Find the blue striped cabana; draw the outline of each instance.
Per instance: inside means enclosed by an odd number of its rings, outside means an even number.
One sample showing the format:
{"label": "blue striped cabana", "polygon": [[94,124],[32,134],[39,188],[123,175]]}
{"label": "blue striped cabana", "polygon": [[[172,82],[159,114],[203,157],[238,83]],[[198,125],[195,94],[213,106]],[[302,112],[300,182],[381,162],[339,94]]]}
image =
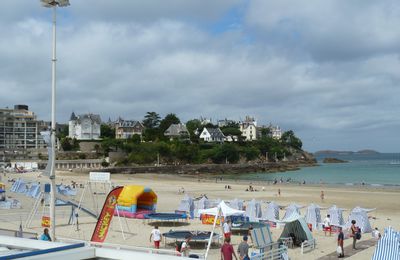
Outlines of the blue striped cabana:
{"label": "blue striped cabana", "polygon": [[375,251],[373,255],[372,260],[400,260],[400,232],[396,232],[392,227],[387,227],[389,228],[385,228],[385,231],[383,235],[379,241],[378,242]]}

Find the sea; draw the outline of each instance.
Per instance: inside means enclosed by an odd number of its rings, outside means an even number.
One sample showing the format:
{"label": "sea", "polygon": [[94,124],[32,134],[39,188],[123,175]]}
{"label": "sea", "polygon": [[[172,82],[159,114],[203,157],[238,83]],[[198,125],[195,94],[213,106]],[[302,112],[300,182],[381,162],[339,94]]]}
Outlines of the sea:
{"label": "sea", "polygon": [[[400,153],[390,153],[364,154],[354,153],[350,154],[344,153],[330,154],[320,154],[316,156],[319,166],[313,167],[304,167],[299,170],[275,173],[252,173],[244,174],[234,177],[243,180],[255,181],[284,182],[314,184],[348,185],[346,186],[359,185],[363,185],[380,187],[387,186],[395,186],[400,188]],[[323,159],[327,157],[349,161],[346,163],[322,163]]]}

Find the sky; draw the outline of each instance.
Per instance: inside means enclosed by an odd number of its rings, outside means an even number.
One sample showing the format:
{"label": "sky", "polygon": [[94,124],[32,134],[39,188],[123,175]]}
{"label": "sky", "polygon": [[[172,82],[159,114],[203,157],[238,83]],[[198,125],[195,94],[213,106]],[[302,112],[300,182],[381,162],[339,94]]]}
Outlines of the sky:
{"label": "sky", "polygon": [[[66,123],[73,111],[77,114],[96,113],[105,121],[119,117],[129,120],[142,120],[147,111],[154,111],[163,116],[174,112],[183,122],[195,118],[227,119],[242,120],[247,115],[255,117],[259,124],[272,124],[281,126],[285,130],[292,130],[302,139],[304,148],[312,152],[325,149],[348,150],[374,149],[383,152],[400,152],[400,5],[398,0],[306,0],[252,0],[155,0],[151,1],[121,0],[70,0],[71,6],[57,10],[57,122]],[[51,10],[40,6],[40,0],[1,0],[0,5],[0,107],[12,107],[16,104],[26,104],[43,120],[50,120],[51,98]]]}

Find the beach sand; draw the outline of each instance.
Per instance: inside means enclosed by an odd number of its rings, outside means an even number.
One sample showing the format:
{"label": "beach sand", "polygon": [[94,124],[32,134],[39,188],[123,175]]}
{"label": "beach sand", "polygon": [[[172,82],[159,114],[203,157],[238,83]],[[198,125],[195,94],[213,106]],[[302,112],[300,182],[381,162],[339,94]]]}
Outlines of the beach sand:
{"label": "beach sand", "polygon": [[[131,184],[149,186],[158,194],[157,212],[174,212],[184,195],[178,193],[179,188],[184,187],[186,193],[194,197],[207,193],[208,199],[218,199],[228,200],[239,198],[248,201],[252,199],[267,201],[276,201],[279,205],[286,206],[292,202],[305,206],[315,203],[323,207],[329,207],[335,203],[338,207],[349,209],[343,213],[346,221],[350,210],[357,205],[366,208],[377,208],[369,214],[372,228],[377,227],[383,232],[384,227],[391,226],[398,230],[400,229],[400,190],[395,188],[372,187],[362,186],[311,186],[288,184],[269,185],[265,183],[252,182],[252,186],[256,188],[257,192],[245,192],[250,182],[237,182],[233,180],[223,180],[216,183],[214,179],[207,180],[194,177],[183,177],[175,175],[161,175],[147,174],[125,175],[114,174],[111,181],[118,185],[127,185]],[[152,228],[147,221],[132,219],[122,219],[114,218],[106,240],[107,243],[120,244],[132,246],[150,247],[149,236]],[[9,192],[12,183],[7,183],[7,179],[18,178],[33,181],[47,182],[47,178],[35,173],[14,174],[9,173],[1,178],[7,185],[7,197],[21,200],[22,209],[0,210],[0,228],[4,228],[18,230],[21,220],[24,224],[35,200],[21,194]],[[96,220],[82,212],[79,216],[79,232],[75,226],[67,225],[71,211],[71,207],[57,207],[57,237],[89,240],[92,234]],[[336,250],[336,235],[326,236],[320,231],[314,231],[313,235],[317,241],[316,249],[301,256],[300,248],[289,249],[289,256],[293,259],[317,259]],[[79,184],[88,182],[88,174],[68,172],[57,172],[56,183],[70,184],[72,179]],[[190,220],[188,225],[173,227],[160,227],[161,232],[167,232],[172,229],[181,230],[200,230],[211,231],[211,225],[202,225],[199,220]],[[40,218],[48,209],[40,207],[30,228],[24,228],[25,231],[35,231],[41,235]],[[355,253],[350,259],[370,259],[373,253],[374,247]],[[95,205],[88,194],[84,201],[83,205],[94,210]],[[220,259],[218,248],[213,248],[210,252],[210,259]],[[272,233],[275,240],[280,236],[282,229],[271,228]],[[235,235],[232,239],[235,250],[240,242],[241,236]],[[100,201],[104,201],[105,195],[98,195],[98,208],[101,208]],[[99,193],[105,189],[101,184],[93,188]],[[204,247],[200,246],[192,251],[205,253]],[[122,236],[120,225],[122,225],[126,236],[126,241]],[[362,240],[370,239],[372,234],[364,234]],[[322,189],[325,194],[325,199],[321,202],[320,195]],[[79,189],[75,200],[78,200],[83,189]],[[233,189],[225,191],[225,185],[229,184]],[[352,240],[345,240],[345,246],[350,245]],[[322,219],[326,214],[326,210],[321,210]],[[281,189],[281,196],[277,196],[277,189]],[[302,208],[300,213],[304,214],[306,208]],[[284,212],[282,209],[279,216],[283,217]],[[217,228],[216,232],[221,234],[221,229]],[[266,191],[261,191],[264,185]],[[172,246],[166,247],[172,250]]]}

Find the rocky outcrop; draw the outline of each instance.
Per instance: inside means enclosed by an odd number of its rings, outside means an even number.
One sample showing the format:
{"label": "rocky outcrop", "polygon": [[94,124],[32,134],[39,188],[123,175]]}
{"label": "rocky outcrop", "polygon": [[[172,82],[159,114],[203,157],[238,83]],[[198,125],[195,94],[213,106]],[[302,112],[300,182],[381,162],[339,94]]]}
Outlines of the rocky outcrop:
{"label": "rocky outcrop", "polygon": [[323,161],[323,163],[347,163],[348,161],[335,158],[324,158]]}
{"label": "rocky outcrop", "polygon": [[190,165],[171,165],[149,166],[114,167],[106,170],[112,173],[125,174],[149,173],[162,174],[236,174],[260,172],[280,172],[297,170],[301,167],[306,166],[316,166],[315,161],[299,161],[297,162],[274,162],[251,164],[212,164]]}

